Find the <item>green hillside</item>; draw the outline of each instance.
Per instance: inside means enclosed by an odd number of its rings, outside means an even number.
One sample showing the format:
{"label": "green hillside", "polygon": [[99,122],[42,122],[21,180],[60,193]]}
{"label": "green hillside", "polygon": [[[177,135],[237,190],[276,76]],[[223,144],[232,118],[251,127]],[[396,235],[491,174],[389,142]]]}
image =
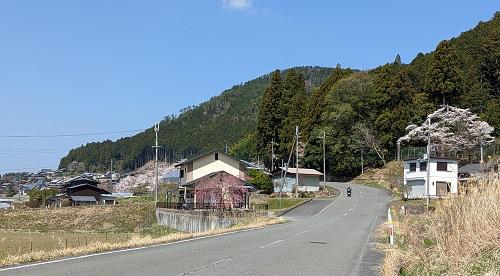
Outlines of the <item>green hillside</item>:
{"label": "green hillside", "polygon": [[[160,158],[174,158],[188,157],[209,150],[217,148],[222,149],[226,143],[232,145],[244,136],[254,130],[257,110],[263,93],[269,82],[269,73],[243,84],[236,85],[205,102],[197,106],[186,108],[177,116],[169,116],[160,122],[159,144],[165,147],[160,150]],[[94,171],[105,171],[109,166],[111,157],[117,162],[116,169],[127,171],[143,164],[148,160],[152,160],[153,154],[151,147],[154,142],[154,132],[151,128],[139,134],[126,138],[120,139],[115,142],[109,141],[90,143],[70,151],[68,155],[61,159],[59,167],[64,168],[73,161],[83,162],[87,170]],[[325,78],[330,74],[332,68],[316,67],[297,67],[296,69],[304,75],[308,91],[322,83]]]}

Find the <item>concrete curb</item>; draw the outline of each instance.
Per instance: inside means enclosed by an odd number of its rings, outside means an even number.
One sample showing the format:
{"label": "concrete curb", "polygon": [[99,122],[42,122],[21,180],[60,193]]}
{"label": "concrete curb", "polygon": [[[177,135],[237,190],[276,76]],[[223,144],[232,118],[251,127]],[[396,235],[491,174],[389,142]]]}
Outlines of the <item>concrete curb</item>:
{"label": "concrete curb", "polygon": [[282,216],[292,210],[293,210],[298,207],[306,203],[310,202],[310,201],[315,198],[311,198],[295,206],[282,210],[274,212],[273,216],[278,217]]}

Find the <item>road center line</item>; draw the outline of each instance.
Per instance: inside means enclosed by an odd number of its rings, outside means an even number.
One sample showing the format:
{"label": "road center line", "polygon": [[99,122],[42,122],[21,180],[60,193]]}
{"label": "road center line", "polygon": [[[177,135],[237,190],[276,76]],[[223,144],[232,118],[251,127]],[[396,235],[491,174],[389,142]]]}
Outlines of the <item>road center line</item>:
{"label": "road center line", "polygon": [[232,259],[222,259],[217,261],[216,261],[203,266],[198,267],[192,270],[178,274],[178,276],[191,274],[192,273],[209,267],[212,266],[216,265],[220,263],[229,261]]}
{"label": "road center line", "polygon": [[278,243],[283,242],[283,240],[278,240],[276,241],[275,241],[271,243],[261,246],[260,247],[261,249],[266,248],[270,246]]}
{"label": "road center line", "polygon": [[295,236],[299,236],[308,232],[310,231],[308,230],[304,231],[303,231],[299,233],[295,234]]}

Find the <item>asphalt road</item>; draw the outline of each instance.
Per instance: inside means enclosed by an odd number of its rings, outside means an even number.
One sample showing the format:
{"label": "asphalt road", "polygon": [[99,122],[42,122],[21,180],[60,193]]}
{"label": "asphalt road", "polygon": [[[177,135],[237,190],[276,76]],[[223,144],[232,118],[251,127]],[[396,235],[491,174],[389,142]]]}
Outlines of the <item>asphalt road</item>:
{"label": "asphalt road", "polygon": [[348,198],[345,194],[346,184],[331,183],[343,191],[342,195],[335,200],[325,199],[313,200],[285,214],[292,222],[262,229],[240,232],[146,248],[66,259],[26,266],[21,266],[0,271],[0,275],[163,275],[377,275],[377,268],[382,256],[372,246],[372,233],[374,228],[386,218],[389,197],[385,192],[372,188],[354,185],[352,197]]}

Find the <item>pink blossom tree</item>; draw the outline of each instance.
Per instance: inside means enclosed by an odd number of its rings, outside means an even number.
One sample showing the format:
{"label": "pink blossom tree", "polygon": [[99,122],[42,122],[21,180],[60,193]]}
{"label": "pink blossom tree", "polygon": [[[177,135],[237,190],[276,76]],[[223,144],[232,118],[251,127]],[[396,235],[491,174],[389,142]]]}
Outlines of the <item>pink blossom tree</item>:
{"label": "pink blossom tree", "polygon": [[243,186],[243,181],[234,176],[224,172],[220,172],[216,174],[199,180],[201,181],[196,185],[195,192],[197,199],[196,201],[205,204],[213,208],[232,208],[239,207],[243,203],[246,190]]}

